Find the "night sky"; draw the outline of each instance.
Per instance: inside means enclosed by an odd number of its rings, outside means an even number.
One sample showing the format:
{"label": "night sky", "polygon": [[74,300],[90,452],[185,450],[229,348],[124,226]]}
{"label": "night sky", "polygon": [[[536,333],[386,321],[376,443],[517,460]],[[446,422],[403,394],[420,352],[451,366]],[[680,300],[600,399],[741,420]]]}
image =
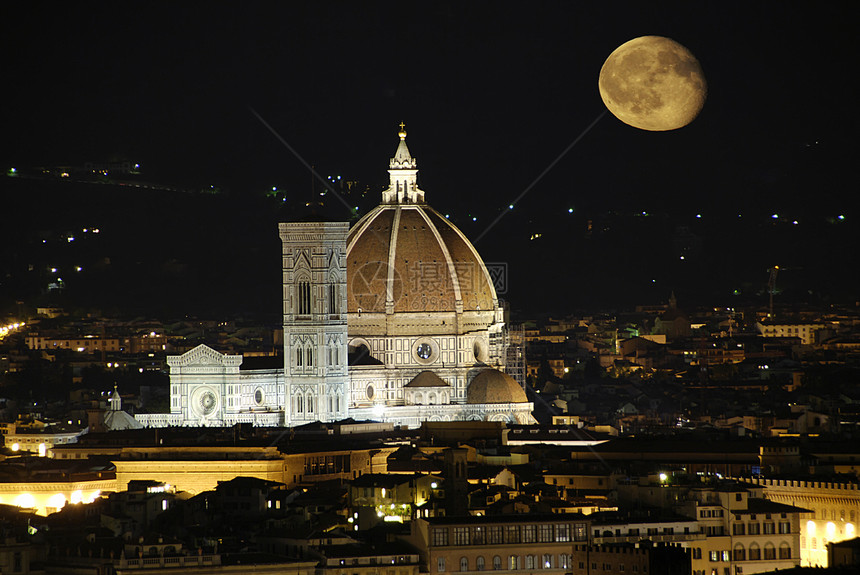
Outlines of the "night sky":
{"label": "night sky", "polygon": [[[294,197],[311,193],[308,169],[256,119],[253,109],[323,175],[337,174],[371,187],[361,211],[376,203],[387,180],[387,161],[396,148],[398,123],[406,122],[410,150],[419,162],[419,182],[430,205],[452,217],[488,261],[507,261],[511,268],[511,301],[521,308],[547,290],[547,306],[606,304],[595,292],[628,302],[667,298],[670,290],[686,292],[688,301],[731,293],[732,286],[764,287],[768,265],[790,264],[791,254],[803,251],[803,283],[796,290],[811,293],[838,284],[838,298],[857,298],[856,224],[858,101],[856,12],[849,3],[771,2],[478,2],[100,3],[23,3],[2,6],[3,90],[1,163],[10,166],[72,165],[121,157],[142,164],[144,178],[199,187],[213,184],[229,192],[234,212],[276,186]],[[686,128],[662,133],[639,131],[606,114],[492,230],[486,227],[605,110],[596,85],[604,59],[620,44],[642,35],[667,35],[697,55],[708,81],[709,96],[701,115]],[[685,226],[705,242],[704,255],[689,274],[675,265],[678,226]],[[644,211],[660,219],[648,225],[623,219]],[[773,230],[772,213],[795,225],[794,231]],[[732,230],[745,217],[743,234]]]}

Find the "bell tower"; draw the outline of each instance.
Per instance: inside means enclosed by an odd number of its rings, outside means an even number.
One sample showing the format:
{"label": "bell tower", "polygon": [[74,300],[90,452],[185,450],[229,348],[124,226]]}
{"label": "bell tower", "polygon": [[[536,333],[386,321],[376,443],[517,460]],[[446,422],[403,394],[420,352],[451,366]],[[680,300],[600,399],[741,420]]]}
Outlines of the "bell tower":
{"label": "bell tower", "polygon": [[288,426],[314,421],[334,421],[346,418],[349,383],[347,363],[347,341],[346,245],[349,222],[327,221],[319,216],[312,215],[299,221],[279,223],[279,233],[282,244],[284,355],[285,421]]}

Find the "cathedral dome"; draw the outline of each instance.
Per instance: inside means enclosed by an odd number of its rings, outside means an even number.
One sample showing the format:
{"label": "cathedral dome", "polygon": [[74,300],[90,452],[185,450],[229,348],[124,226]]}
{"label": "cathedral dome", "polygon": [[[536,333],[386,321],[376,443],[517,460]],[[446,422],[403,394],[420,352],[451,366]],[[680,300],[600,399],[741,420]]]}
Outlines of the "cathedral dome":
{"label": "cathedral dome", "polygon": [[445,312],[461,314],[465,312],[495,312],[498,302],[491,278],[480,256],[464,234],[443,216],[424,203],[424,192],[416,186],[417,162],[410,154],[405,142],[405,131],[401,129],[398,149],[390,164],[391,184],[383,193],[383,202],[363,217],[350,231],[347,244],[347,270],[348,310],[349,314],[416,312]]}
{"label": "cathedral dome", "polygon": [[485,369],[474,377],[467,389],[467,403],[472,404],[517,403],[524,403],[528,402],[527,396],[521,386],[509,375],[494,369]]}
{"label": "cathedral dome", "polygon": [[357,223],[349,235],[347,253],[348,312],[385,313],[387,309],[397,312],[492,311],[496,308],[496,296],[490,277],[482,260],[468,239],[449,221],[427,205],[382,205],[373,210]]}

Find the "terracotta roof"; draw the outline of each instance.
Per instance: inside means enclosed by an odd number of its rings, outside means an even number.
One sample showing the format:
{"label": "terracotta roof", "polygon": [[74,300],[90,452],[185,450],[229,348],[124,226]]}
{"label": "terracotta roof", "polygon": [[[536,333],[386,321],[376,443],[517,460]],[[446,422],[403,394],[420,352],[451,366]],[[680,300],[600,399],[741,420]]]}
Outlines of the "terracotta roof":
{"label": "terracotta roof", "polygon": [[449,384],[431,371],[426,370],[421,372],[403,387],[408,387],[412,388],[419,387],[449,387]]}
{"label": "terracotta roof", "polygon": [[491,279],[481,258],[466,237],[445,218],[425,204],[381,204],[359,221],[350,232],[348,240],[347,263],[348,312],[384,313],[388,297],[397,312],[454,312],[458,302],[462,302],[463,310],[495,310],[496,296]]}
{"label": "terracotta roof", "polygon": [[510,376],[494,369],[487,369],[480,372],[471,382],[467,390],[467,403],[472,404],[515,403],[523,403],[528,402],[525,392],[515,380]]}

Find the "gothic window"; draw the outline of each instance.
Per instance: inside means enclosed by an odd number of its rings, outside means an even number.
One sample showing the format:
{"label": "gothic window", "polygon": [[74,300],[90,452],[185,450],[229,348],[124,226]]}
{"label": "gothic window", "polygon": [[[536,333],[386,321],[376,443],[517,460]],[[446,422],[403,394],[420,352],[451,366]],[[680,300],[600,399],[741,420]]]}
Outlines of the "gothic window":
{"label": "gothic window", "polygon": [[307,411],[309,414],[314,412],[315,396],[311,394],[308,394],[307,401]]}
{"label": "gothic window", "polygon": [[467,571],[469,570],[468,565],[468,558],[464,556],[460,558],[460,571]]}
{"label": "gothic window", "polygon": [[309,281],[305,280],[300,280],[297,284],[298,315],[307,315],[311,313],[311,286]]}
{"label": "gothic window", "polygon": [[308,368],[313,367],[314,363],[313,352],[313,348],[309,346],[305,349],[306,365]]}
{"label": "gothic window", "polygon": [[299,413],[303,413],[304,411],[304,397],[301,393],[296,396],[296,412]]}
{"label": "gothic window", "polygon": [[304,355],[302,347],[297,347],[296,350],[296,366],[298,367],[302,367],[303,365],[303,355]]}
{"label": "gothic window", "polygon": [[[329,314],[338,314],[337,287],[335,283],[329,283]],[[335,278],[331,278],[330,281],[334,281]]]}

